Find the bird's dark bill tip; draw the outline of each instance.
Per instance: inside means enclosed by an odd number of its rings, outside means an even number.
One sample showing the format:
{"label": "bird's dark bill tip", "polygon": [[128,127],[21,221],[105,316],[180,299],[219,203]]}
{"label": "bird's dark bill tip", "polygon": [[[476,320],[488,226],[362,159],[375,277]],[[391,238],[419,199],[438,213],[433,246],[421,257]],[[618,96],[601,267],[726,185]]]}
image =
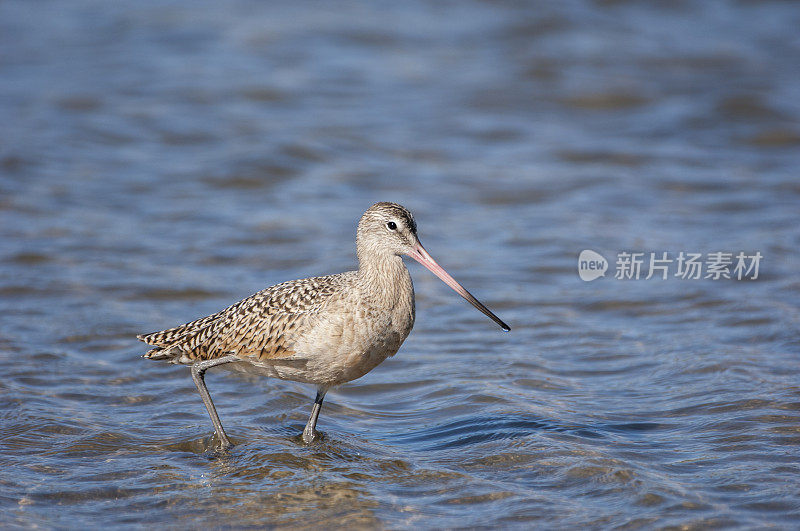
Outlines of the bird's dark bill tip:
{"label": "bird's dark bill tip", "polygon": [[493,320],[496,324],[500,326],[503,331],[508,332],[511,330],[510,326],[508,325],[502,320],[480,303],[476,300],[475,302],[476,307],[484,313]]}

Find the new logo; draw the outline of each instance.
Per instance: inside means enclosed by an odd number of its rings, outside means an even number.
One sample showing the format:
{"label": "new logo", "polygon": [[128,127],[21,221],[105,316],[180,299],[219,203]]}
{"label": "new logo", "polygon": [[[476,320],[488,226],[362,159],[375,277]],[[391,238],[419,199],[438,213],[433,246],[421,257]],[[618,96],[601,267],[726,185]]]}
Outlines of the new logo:
{"label": "new logo", "polygon": [[608,268],[608,262],[603,256],[596,252],[588,249],[581,251],[578,260],[578,273],[581,279],[586,282],[594,280],[604,275]]}

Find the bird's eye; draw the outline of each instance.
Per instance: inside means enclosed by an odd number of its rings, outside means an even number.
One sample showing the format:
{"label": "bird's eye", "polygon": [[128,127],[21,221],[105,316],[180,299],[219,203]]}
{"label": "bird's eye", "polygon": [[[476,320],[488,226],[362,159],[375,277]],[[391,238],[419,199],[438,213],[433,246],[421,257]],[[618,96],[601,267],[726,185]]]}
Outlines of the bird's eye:
{"label": "bird's eye", "polygon": [[393,230],[393,231],[397,229],[397,225],[396,224],[394,221],[390,221],[386,223],[386,225],[389,230]]}

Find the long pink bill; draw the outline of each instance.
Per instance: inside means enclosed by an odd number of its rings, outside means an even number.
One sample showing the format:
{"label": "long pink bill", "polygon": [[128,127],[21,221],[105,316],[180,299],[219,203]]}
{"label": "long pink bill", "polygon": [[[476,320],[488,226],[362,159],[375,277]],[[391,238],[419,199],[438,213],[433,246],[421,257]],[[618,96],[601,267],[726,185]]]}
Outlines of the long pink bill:
{"label": "long pink bill", "polygon": [[500,319],[473,296],[444,270],[429,254],[422,246],[421,244],[417,243],[409,255],[433,273],[475,307],[494,321],[505,331],[510,331],[510,327]]}

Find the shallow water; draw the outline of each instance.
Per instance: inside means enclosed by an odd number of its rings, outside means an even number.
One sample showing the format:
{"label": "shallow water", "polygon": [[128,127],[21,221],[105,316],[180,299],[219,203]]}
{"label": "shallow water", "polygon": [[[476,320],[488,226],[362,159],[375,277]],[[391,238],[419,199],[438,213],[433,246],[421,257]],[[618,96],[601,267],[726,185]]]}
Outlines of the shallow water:
{"label": "shallow water", "polygon": [[[23,2],[0,2],[0,356],[0,519],[6,527],[228,526],[513,527],[794,527],[800,516],[800,407],[798,237],[800,138],[800,9],[783,2],[405,2],[401,3],[189,2]],[[399,353],[367,376],[329,393],[320,420],[323,442],[305,447],[298,439],[314,397],[310,386],[220,372],[206,379],[235,447],[228,456],[208,450],[212,428],[186,368],[145,361],[135,336],[209,314],[265,286],[288,279],[345,270],[354,267],[354,227],[362,211],[376,200],[396,200],[415,212],[422,241],[437,260],[513,327],[506,335],[426,271],[410,264],[417,292],[417,325]],[[763,253],[757,280],[615,280],[614,259],[619,251]],[[606,278],[584,283],[577,275],[578,252],[595,249],[612,262]]]}

